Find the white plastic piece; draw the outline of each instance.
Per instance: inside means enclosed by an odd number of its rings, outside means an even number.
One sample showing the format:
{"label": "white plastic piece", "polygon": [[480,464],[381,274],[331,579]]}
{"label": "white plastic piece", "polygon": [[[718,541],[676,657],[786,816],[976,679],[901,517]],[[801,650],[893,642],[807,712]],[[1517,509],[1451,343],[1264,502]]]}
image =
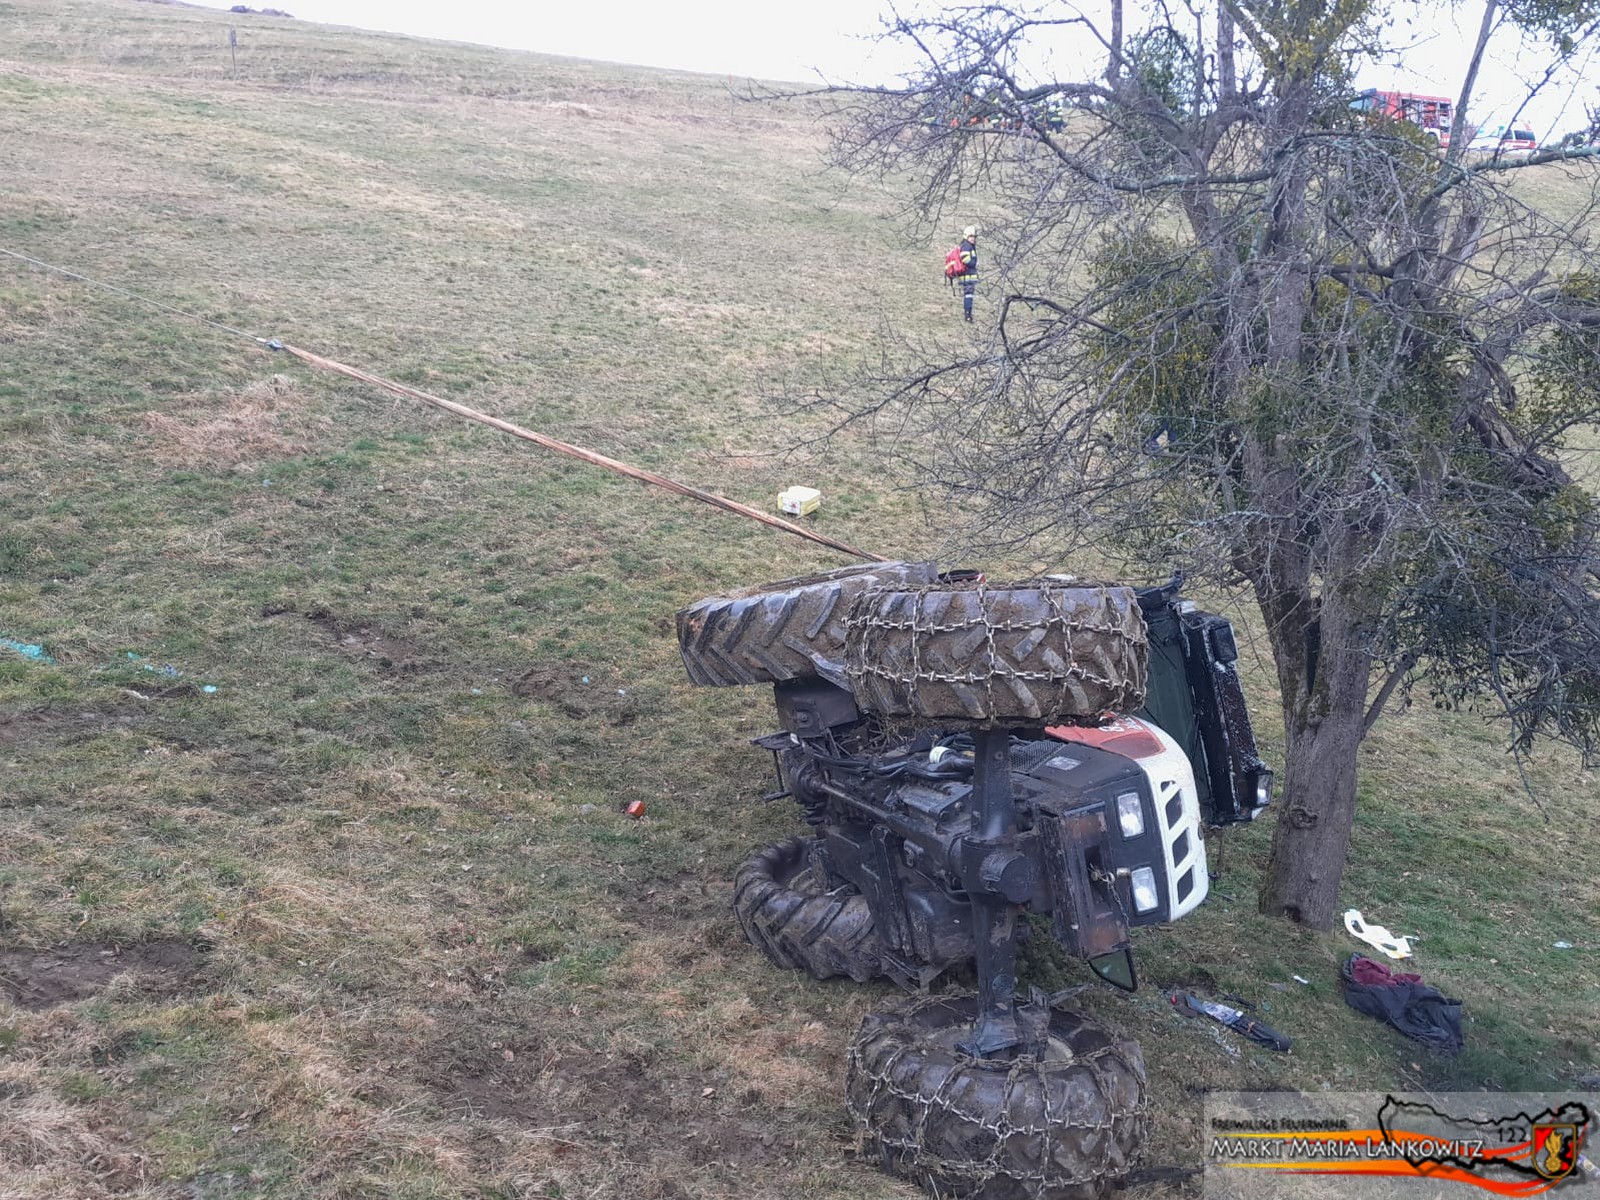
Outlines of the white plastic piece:
{"label": "white plastic piece", "polygon": [[[1208,893],[1210,880],[1205,854],[1204,833],[1192,763],[1177,742],[1155,723],[1126,715],[1097,727],[1056,727],[1050,734],[1066,743],[1092,746],[1131,759],[1144,771],[1152,791],[1154,827],[1144,835],[1155,835],[1156,852],[1162,860],[1167,887],[1163,920],[1178,920],[1200,905]],[[1188,888],[1180,897],[1180,883]]]}
{"label": "white plastic piece", "polygon": [[[1178,743],[1160,727],[1137,718],[1123,717],[1121,723],[1138,726],[1157,740],[1162,750],[1157,755],[1141,755],[1135,759],[1146,774],[1152,788],[1156,823],[1165,860],[1168,894],[1169,920],[1178,920],[1198,907],[1208,893],[1210,880],[1204,845],[1204,831],[1192,765]],[[1176,822],[1168,822],[1168,806],[1174,797],[1178,798],[1179,817]],[[1178,881],[1186,873],[1192,885],[1187,894],[1180,899]]]}
{"label": "white plastic piece", "polygon": [[1359,910],[1349,909],[1344,914],[1345,927],[1350,934],[1392,959],[1398,960],[1413,957],[1408,937],[1394,935],[1386,927],[1367,924]]}
{"label": "white plastic piece", "polygon": [[822,494],[818,489],[800,486],[791,486],[778,495],[780,510],[787,514],[799,516],[809,515],[819,507]]}

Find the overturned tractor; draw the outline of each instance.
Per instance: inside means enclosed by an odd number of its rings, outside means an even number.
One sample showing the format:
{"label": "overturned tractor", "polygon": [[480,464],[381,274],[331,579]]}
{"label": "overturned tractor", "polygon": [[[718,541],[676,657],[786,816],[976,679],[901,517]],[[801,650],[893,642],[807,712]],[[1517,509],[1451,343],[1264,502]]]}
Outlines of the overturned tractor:
{"label": "overturned tractor", "polygon": [[[811,833],[762,851],[737,873],[733,907],[748,938],[777,966],[863,982],[884,977],[922,996],[903,1007],[868,1016],[850,1045],[846,1102],[863,1139],[886,1167],[940,1196],[1049,1200],[1096,1196],[1131,1170],[1145,1134],[1145,1073],[1138,1047],[1035,993],[1026,1004],[1017,999],[1017,942],[1023,913],[1047,915],[1051,936],[1110,984],[1135,988],[1130,929],[1181,918],[1203,901],[1209,884],[1201,827],[1253,819],[1270,801],[1272,774],[1258,758],[1234,663],[1237,653],[1229,622],[1179,599],[1177,583],[1142,590],[1057,576],[996,586],[970,572],[939,574],[932,563],[875,563],[706,599],[678,614],[679,647],[692,680],[709,686],[772,683],[781,731],[755,741],[775,756],[780,790],[797,801]],[[935,978],[956,968],[976,975],[977,995],[926,994]]]}

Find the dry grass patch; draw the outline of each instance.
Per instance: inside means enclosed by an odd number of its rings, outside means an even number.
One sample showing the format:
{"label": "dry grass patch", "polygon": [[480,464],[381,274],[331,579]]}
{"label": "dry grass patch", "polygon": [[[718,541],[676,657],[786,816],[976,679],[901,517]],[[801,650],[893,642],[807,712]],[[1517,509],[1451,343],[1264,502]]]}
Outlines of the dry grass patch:
{"label": "dry grass patch", "polygon": [[127,1130],[123,1107],[105,1095],[111,1070],[93,1064],[106,1062],[108,1051],[102,1032],[69,1008],[32,1013],[9,1008],[0,1000],[0,1027],[14,1031],[18,1044],[0,1060],[0,1200],[37,1200],[47,1198],[142,1200],[171,1194],[153,1184],[154,1164]]}
{"label": "dry grass patch", "polygon": [[37,1168],[89,1167],[109,1149],[106,1139],[87,1127],[85,1108],[71,1106],[53,1094],[39,1090],[43,1082],[37,1069],[25,1063],[0,1064],[0,1095],[6,1098],[0,1105],[0,1178],[15,1180],[15,1173],[30,1172]]}
{"label": "dry grass patch", "polygon": [[232,389],[216,392],[176,405],[176,412],[144,413],[144,423],[155,440],[152,456],[162,466],[215,471],[252,471],[265,461],[307,454],[317,433],[331,426],[327,418],[310,416],[306,410],[307,398],[292,378],[279,374]]}

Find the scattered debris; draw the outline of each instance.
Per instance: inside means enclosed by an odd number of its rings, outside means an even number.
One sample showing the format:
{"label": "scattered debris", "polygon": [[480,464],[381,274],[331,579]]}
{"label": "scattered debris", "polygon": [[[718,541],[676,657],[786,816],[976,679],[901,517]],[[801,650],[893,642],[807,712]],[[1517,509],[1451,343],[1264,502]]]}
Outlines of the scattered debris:
{"label": "scattered debris", "polygon": [[34,644],[26,643],[6,637],[0,636],[0,648],[11,650],[31,660],[47,664],[54,664],[56,660],[46,652],[41,644]]}
{"label": "scattered debris", "polygon": [[408,640],[393,636],[372,624],[345,622],[327,608],[319,607],[306,613],[306,618],[330,635],[340,648],[354,655],[374,660],[379,667],[405,670],[415,665],[412,660],[418,656],[418,648]]}
{"label": "scattered debris", "polygon": [[[1217,1002],[1203,1000],[1188,992],[1174,992],[1169,999],[1182,1015],[1189,1017],[1204,1015],[1240,1033],[1250,1039],[1279,1052],[1289,1052],[1292,1046],[1291,1040],[1278,1032],[1246,1015],[1243,1011]],[[1248,1001],[1239,1001],[1248,1005]]]}
{"label": "scattered debris", "polygon": [[1563,940],[1559,940],[1552,943],[1552,947],[1556,949],[1560,949],[1564,950],[1573,948],[1573,944]]}
{"label": "scattered debris", "polygon": [[1206,1026],[1206,1031],[1218,1047],[1230,1058],[1236,1061],[1242,1058],[1242,1054],[1238,1045],[1218,1028],[1215,1024]]}
{"label": "scattered debris", "polygon": [[1292,975],[1291,978],[1296,982],[1302,985],[1309,986],[1311,981],[1298,975]]}
{"label": "scattered debris", "polygon": [[1462,1001],[1446,997],[1436,989],[1423,983],[1420,975],[1393,971],[1387,966],[1358,954],[1352,954],[1341,971],[1345,1001],[1350,1007],[1391,1025],[1407,1036],[1448,1053],[1457,1053],[1464,1044],[1461,1017]]}
{"label": "scattered debris", "polygon": [[644,801],[636,799],[628,803],[625,808],[626,815],[636,819],[642,818],[646,813],[646,805]]}
{"label": "scattered debris", "polygon": [[612,670],[608,667],[556,662],[533,665],[512,683],[511,692],[516,698],[539,700],[554,707],[567,717],[577,720],[603,720],[615,726],[627,726],[639,719],[644,713],[634,689],[615,686],[615,679],[607,679]]}
{"label": "scattered debris", "polygon": [[[158,665],[143,660],[143,656],[134,651],[130,650],[124,653],[127,660],[138,664],[141,670],[175,680],[183,679],[183,672],[172,664],[168,663]],[[218,686],[210,684],[196,685],[190,683],[185,683],[166,688],[156,694],[160,698],[179,698],[199,693],[214,694],[218,691]],[[148,700],[153,697],[144,695],[132,688],[123,689],[141,700]]]}
{"label": "scattered debris", "polygon": [[1384,926],[1367,924],[1359,910],[1351,909],[1344,912],[1344,920],[1347,931],[1354,937],[1366,943],[1392,959],[1398,960],[1412,957],[1411,938],[1394,935]]}
{"label": "scattered debris", "polygon": [[800,486],[791,486],[779,494],[778,499],[780,510],[787,514],[797,516],[806,516],[816,511],[820,505],[821,493],[818,489]]}

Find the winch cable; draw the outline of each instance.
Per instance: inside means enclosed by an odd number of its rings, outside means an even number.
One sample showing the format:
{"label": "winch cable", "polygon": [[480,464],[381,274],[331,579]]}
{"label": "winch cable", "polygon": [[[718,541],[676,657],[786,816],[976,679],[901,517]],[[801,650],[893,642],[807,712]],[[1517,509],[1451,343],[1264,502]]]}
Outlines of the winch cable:
{"label": "winch cable", "polygon": [[288,353],[317,369],[339,374],[405,398],[415,400],[634,480],[699,501],[867,561],[891,561],[885,556],[862,550],[844,542],[744,504],[517,425],[472,408],[273,339],[262,337],[35,257],[0,247],[0,254],[67,277],[239,337],[243,337],[269,349]]}

